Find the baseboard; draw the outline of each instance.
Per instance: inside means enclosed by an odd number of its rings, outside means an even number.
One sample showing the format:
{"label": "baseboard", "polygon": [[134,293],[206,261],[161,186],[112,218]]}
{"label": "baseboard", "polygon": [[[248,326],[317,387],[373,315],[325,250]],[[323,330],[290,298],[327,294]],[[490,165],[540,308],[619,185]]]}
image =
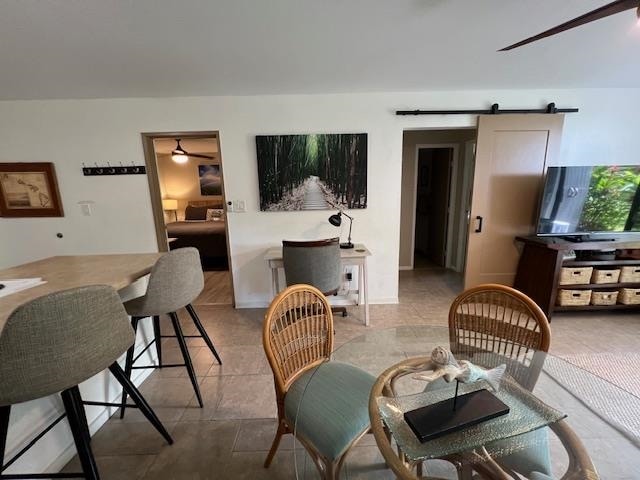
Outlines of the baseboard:
{"label": "baseboard", "polygon": [[[247,309],[266,308],[269,306],[269,302],[236,302],[236,309]],[[370,305],[379,304],[395,304],[399,303],[398,297],[381,297],[383,298],[370,299],[369,302]],[[353,303],[344,303],[338,300],[331,303],[337,306],[354,306]]]}
{"label": "baseboard", "polygon": [[401,271],[412,270],[415,268],[412,266],[399,266],[399,270]]}

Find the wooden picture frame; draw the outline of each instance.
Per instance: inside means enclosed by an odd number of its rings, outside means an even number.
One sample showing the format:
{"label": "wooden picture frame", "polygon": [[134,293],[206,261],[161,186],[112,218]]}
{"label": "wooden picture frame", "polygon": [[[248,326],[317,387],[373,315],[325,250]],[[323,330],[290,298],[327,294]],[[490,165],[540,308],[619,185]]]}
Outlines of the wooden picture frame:
{"label": "wooden picture frame", "polygon": [[64,216],[63,210],[53,163],[0,163],[0,217],[60,217]]}

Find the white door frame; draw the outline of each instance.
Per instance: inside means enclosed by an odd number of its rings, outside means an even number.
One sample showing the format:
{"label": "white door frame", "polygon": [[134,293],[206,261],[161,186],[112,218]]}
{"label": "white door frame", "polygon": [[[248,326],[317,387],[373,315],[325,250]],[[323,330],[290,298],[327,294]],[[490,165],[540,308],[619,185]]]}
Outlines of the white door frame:
{"label": "white door frame", "polygon": [[473,178],[475,170],[475,152],[476,140],[467,140],[464,145],[464,149],[462,161],[463,174],[462,189],[462,195],[466,195],[466,197],[461,197],[461,202],[459,216],[459,233],[465,233],[460,236],[458,244],[457,259],[455,270],[463,274],[466,262],[466,249],[468,238],[468,225],[470,220],[471,198],[472,194]]}
{"label": "white door frame", "polygon": [[454,222],[450,221],[454,215],[456,192],[456,183],[451,180],[457,178],[457,174],[459,166],[459,155],[458,157],[459,144],[455,143],[447,143],[443,144],[417,144],[415,150],[415,164],[413,180],[412,234],[411,239],[411,253],[410,268],[414,269],[415,243],[416,213],[417,203],[417,192],[418,170],[419,161],[418,157],[420,149],[437,149],[450,148],[453,150],[449,184],[449,212],[447,224],[447,236],[446,245],[445,268],[456,268],[452,263],[452,244],[453,230]]}

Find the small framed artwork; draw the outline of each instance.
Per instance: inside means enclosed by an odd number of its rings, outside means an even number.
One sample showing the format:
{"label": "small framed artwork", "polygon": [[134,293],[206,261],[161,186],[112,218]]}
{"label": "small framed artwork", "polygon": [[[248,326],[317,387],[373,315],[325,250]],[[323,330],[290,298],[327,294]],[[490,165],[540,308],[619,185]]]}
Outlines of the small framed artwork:
{"label": "small framed artwork", "polygon": [[198,168],[200,188],[201,196],[218,196],[222,195],[222,185],[220,167],[219,165],[199,165]]}
{"label": "small framed artwork", "polygon": [[5,217],[60,217],[64,216],[53,163],[0,163],[0,216]]}

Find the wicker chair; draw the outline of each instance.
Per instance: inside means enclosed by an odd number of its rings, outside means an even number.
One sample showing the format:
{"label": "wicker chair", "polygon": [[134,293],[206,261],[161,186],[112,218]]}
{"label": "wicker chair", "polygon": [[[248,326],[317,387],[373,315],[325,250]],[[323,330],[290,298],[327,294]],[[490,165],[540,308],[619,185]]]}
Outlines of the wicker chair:
{"label": "wicker chair", "polygon": [[274,375],[278,415],[278,428],[270,450],[264,464],[265,468],[269,466],[278,448],[282,435],[292,433],[302,443],[314,461],[323,478],[336,479],[349,450],[369,429],[368,402],[370,390],[375,380],[373,376],[353,366],[337,362],[329,362],[333,344],[333,317],[327,299],[320,290],[309,285],[293,285],[281,292],[272,302],[266,314],[263,329],[263,346]]}
{"label": "wicker chair", "polygon": [[[507,366],[507,373],[526,389],[533,390],[541,372],[550,344],[551,333],[548,320],[538,305],[526,295],[510,287],[496,284],[485,284],[467,290],[458,296],[450,307],[449,320],[450,347],[454,355],[471,358],[476,362],[488,367],[494,367],[504,362]],[[542,478],[551,474],[550,455],[546,428],[529,433],[531,446],[519,452],[501,458],[498,463],[516,479],[515,473],[528,476],[532,474]],[[563,443],[571,461],[569,469],[563,478],[586,478],[578,476],[585,472],[595,471],[587,453],[581,443],[565,423],[552,427]]]}
{"label": "wicker chair", "polygon": [[492,367],[506,362],[508,373],[525,388],[532,390],[536,383],[549,348],[551,335],[548,320],[538,305],[524,294],[510,287],[496,284],[485,284],[466,290],[455,299],[450,308],[449,319],[450,349],[456,355],[472,357],[485,366]]}

